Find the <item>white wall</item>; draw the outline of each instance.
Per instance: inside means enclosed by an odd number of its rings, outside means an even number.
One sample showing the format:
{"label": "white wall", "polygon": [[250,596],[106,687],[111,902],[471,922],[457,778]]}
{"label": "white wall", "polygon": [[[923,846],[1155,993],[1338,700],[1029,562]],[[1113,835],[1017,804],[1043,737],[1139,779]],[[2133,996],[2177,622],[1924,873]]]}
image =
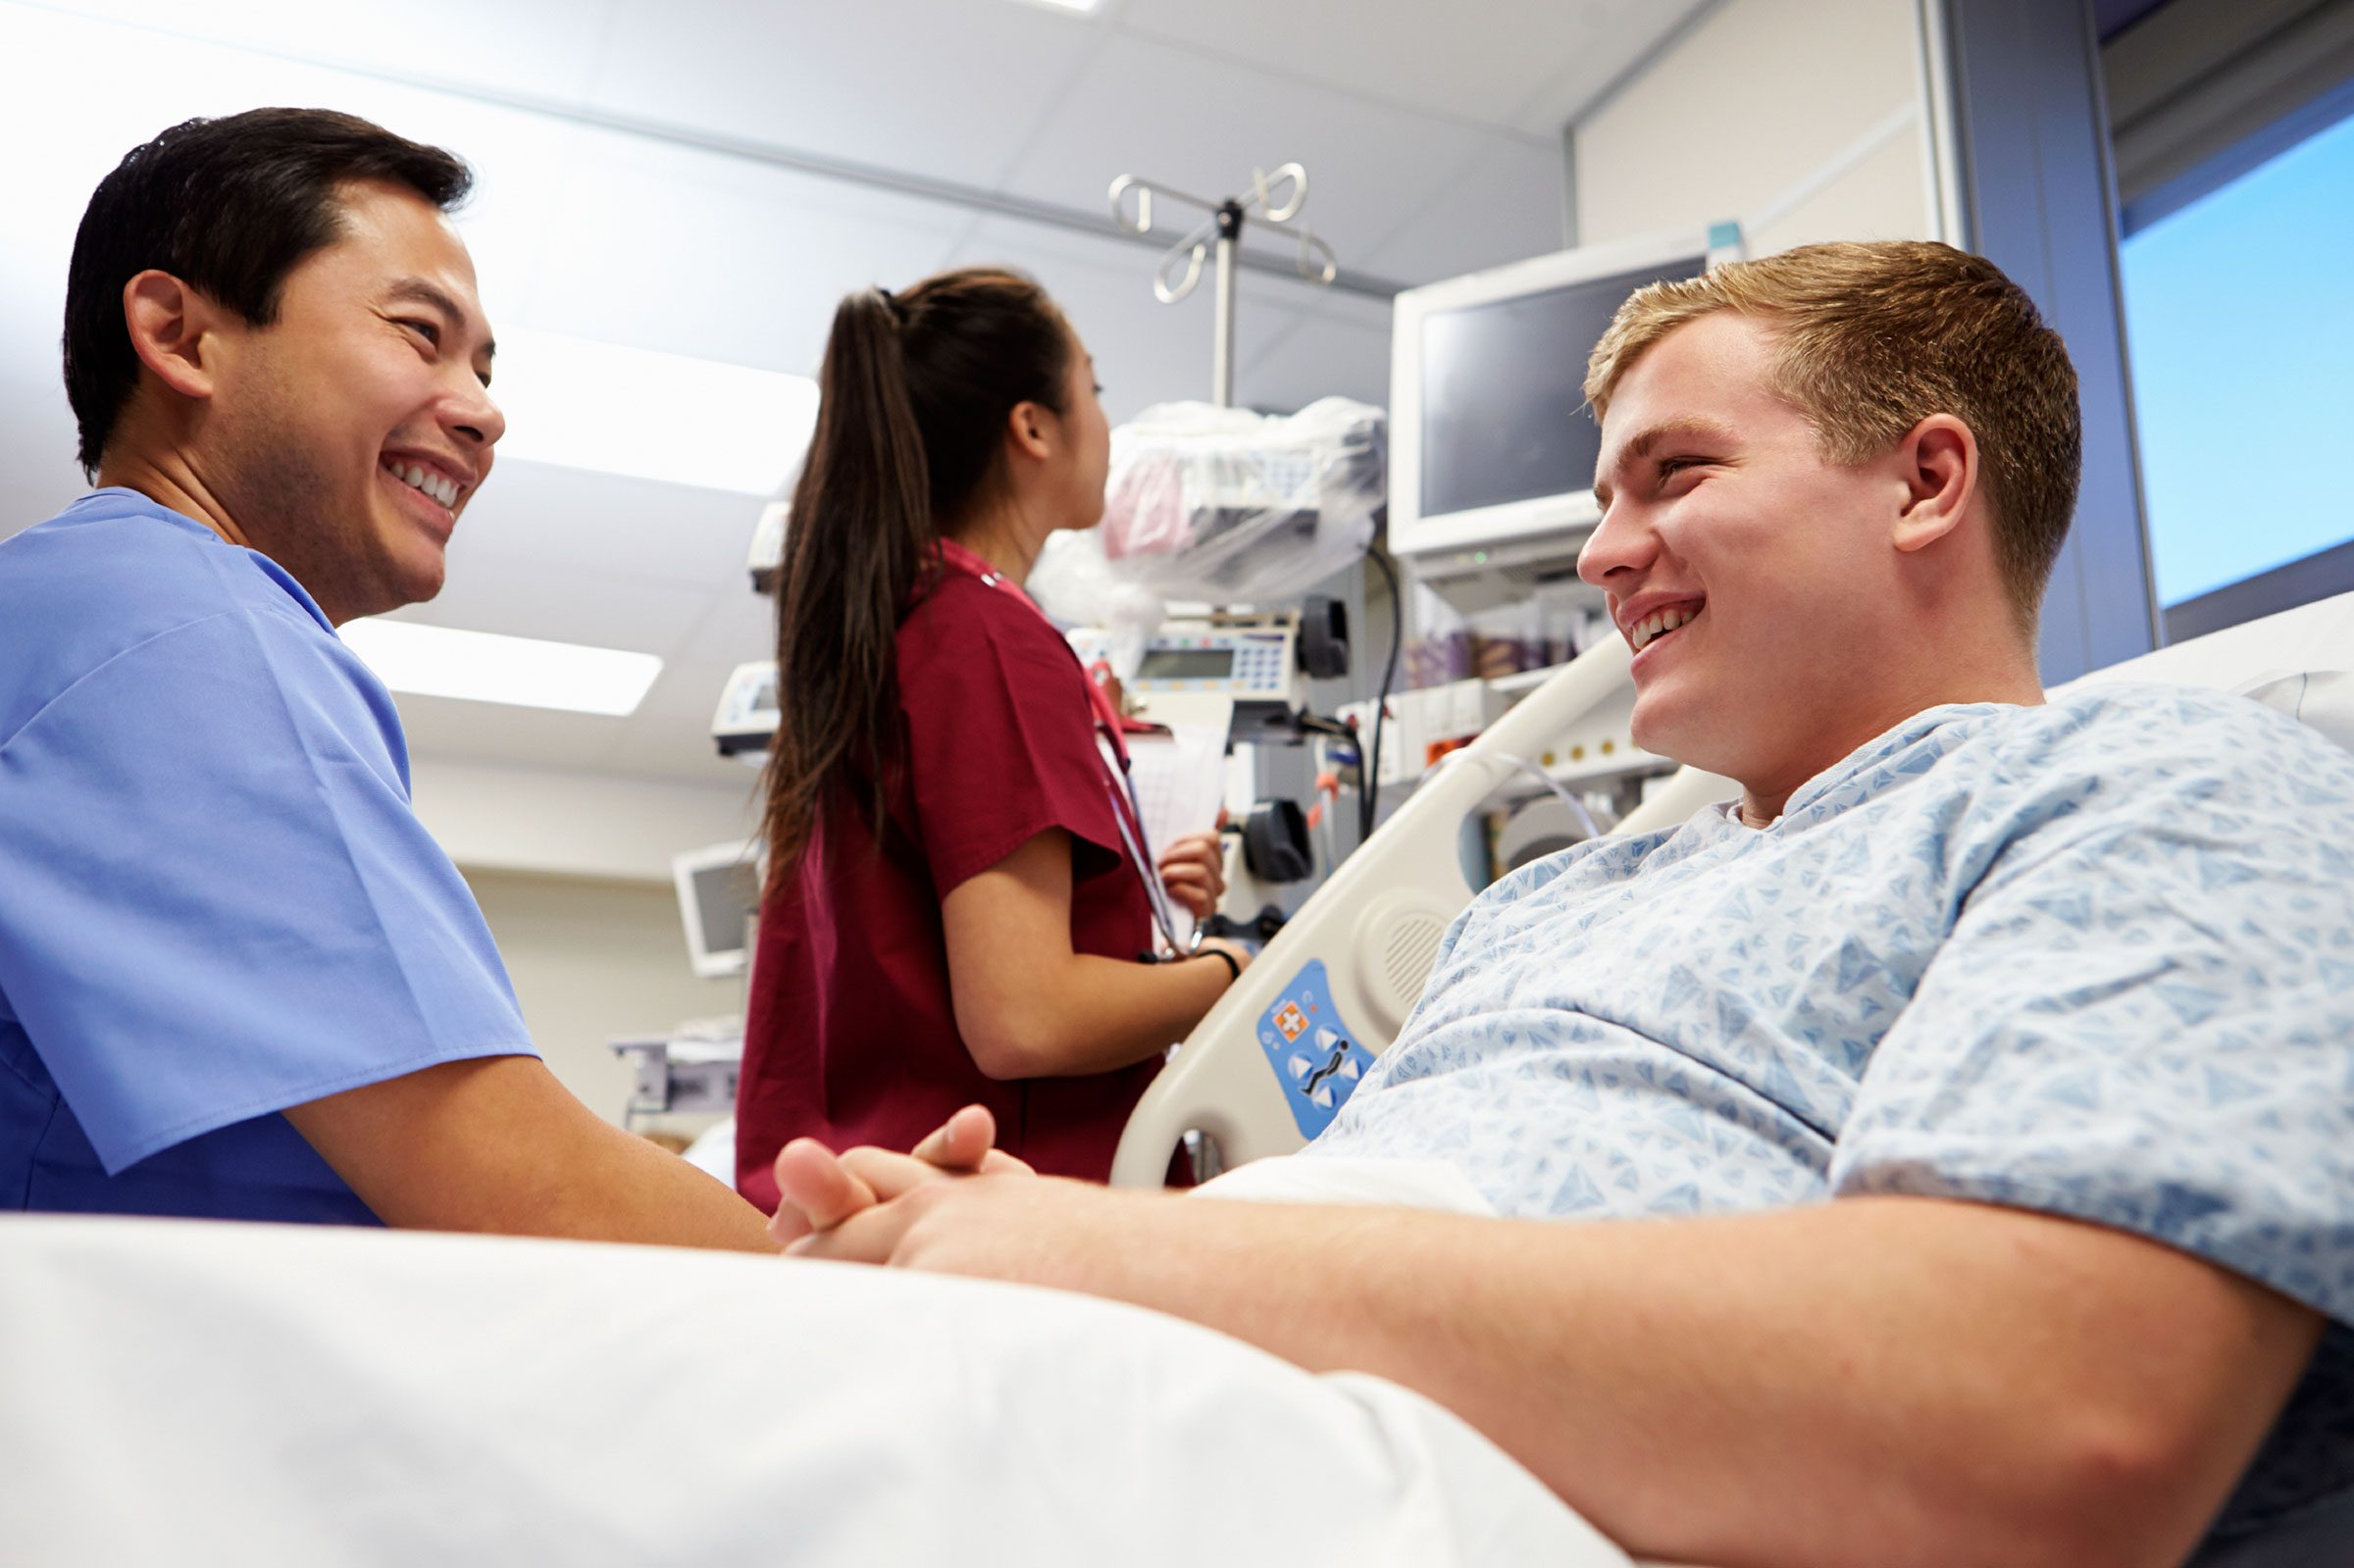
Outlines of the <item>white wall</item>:
{"label": "white wall", "polygon": [[746,767],[740,786],[728,787],[413,756],[411,774],[413,803],[420,821],[460,868],[669,885],[674,854],[722,842],[748,840],[757,831],[757,772]]}
{"label": "white wall", "polygon": [[[534,1040],[560,1081],[599,1115],[619,1124],[633,1077],[606,1044],[614,1037],[658,1033],[686,1019],[742,1011],[742,981],[698,979],[690,967],[675,895],[669,885],[541,876],[462,865],[509,972]],[[703,1122],[670,1118],[652,1124],[694,1132]]]}
{"label": "white wall", "polygon": [[1937,231],[1925,148],[1917,0],[1723,0],[1634,77],[1580,120],[1573,130],[1579,242],[1597,244],[1735,219],[1744,223],[1752,256],[1817,240],[1932,237]]}

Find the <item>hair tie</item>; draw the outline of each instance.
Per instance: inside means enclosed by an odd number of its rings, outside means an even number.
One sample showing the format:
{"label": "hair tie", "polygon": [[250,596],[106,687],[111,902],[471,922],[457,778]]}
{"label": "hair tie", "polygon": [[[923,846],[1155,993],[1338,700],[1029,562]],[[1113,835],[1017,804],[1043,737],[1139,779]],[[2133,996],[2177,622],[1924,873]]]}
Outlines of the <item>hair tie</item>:
{"label": "hair tie", "polygon": [[899,303],[890,289],[878,286],[875,291],[879,295],[887,310],[896,323],[903,321],[903,312]]}

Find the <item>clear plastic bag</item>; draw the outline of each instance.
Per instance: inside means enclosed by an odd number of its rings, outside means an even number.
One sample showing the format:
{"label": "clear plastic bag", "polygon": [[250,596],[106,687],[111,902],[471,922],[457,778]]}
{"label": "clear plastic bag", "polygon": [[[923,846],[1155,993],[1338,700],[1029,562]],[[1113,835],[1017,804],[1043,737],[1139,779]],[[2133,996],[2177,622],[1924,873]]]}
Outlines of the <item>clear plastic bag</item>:
{"label": "clear plastic bag", "polygon": [[1145,587],[1164,599],[1261,604],[1293,598],[1361,557],[1374,534],[1386,498],[1386,420],[1381,410],[1342,398],[1325,398],[1291,416],[1272,417],[1198,403],[1157,404],[1113,432],[1100,553],[1113,580]]}

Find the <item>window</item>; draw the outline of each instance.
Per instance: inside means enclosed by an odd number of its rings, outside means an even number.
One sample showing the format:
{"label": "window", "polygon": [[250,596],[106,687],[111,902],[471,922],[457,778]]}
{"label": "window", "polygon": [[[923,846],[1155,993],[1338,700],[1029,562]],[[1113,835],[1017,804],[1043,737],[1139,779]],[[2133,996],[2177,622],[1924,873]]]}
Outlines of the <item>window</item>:
{"label": "window", "polygon": [[2354,91],[2343,44],[2318,29],[2354,9],[2336,2],[2309,13],[2302,32],[2236,39],[2220,64],[2164,32],[2218,14],[2176,0],[2108,50],[2113,111],[2124,101],[2118,143],[2124,228],[2121,273],[2152,569],[2170,641],[2354,588],[2354,490],[2343,471],[2354,424]]}

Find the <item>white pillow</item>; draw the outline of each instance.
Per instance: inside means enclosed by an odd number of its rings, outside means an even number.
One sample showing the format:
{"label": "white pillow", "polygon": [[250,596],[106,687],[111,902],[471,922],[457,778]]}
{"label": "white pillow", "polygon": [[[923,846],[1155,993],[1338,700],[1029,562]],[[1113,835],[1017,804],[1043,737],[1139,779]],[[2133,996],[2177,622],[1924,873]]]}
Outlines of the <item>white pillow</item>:
{"label": "white pillow", "polygon": [[2304,723],[2342,747],[2354,750],[2354,672],[2339,670],[2317,670],[2291,673],[2264,673],[2234,687],[2236,691]]}

